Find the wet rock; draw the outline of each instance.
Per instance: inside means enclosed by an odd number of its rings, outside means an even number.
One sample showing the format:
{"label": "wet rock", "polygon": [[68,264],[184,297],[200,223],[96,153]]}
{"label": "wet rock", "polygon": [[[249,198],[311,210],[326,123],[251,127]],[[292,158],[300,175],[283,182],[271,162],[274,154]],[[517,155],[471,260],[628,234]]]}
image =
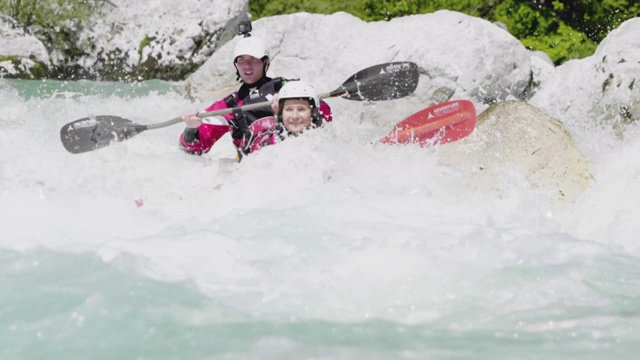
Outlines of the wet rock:
{"label": "wet rock", "polygon": [[590,165],[587,159],[575,146],[569,134],[558,120],[551,117],[535,107],[523,101],[507,101],[493,105],[478,116],[478,123],[474,132],[467,137],[457,142],[444,145],[440,151],[441,163],[469,173],[469,185],[483,191],[499,194],[508,190],[509,182],[518,179],[528,182],[529,186],[536,188],[554,200],[571,202],[577,200],[592,181]]}
{"label": "wet rock", "polygon": [[49,57],[45,47],[40,41],[27,30],[23,28],[11,18],[6,16],[0,16],[0,76],[6,78],[39,79],[46,76],[49,66]]}

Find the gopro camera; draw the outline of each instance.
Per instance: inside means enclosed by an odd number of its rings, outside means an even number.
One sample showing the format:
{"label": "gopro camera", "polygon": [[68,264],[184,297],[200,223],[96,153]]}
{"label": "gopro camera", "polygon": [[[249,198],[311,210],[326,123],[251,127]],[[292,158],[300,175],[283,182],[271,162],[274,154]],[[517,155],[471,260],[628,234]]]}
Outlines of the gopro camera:
{"label": "gopro camera", "polygon": [[251,21],[243,21],[238,24],[238,35],[244,35],[244,37],[248,37],[251,36],[250,33],[252,30],[252,28]]}

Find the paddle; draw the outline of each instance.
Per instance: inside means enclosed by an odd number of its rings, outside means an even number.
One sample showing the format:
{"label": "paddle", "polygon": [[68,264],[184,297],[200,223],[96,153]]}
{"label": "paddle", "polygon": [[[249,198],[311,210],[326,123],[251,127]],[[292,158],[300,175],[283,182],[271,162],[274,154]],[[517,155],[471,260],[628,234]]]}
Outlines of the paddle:
{"label": "paddle", "polygon": [[381,143],[400,144],[404,144],[417,143],[422,147],[446,143],[459,140],[467,136],[473,131],[476,124],[476,113],[474,105],[469,100],[455,100],[442,103],[429,107],[411,115],[409,117],[397,124],[390,134],[380,140]]}
{"label": "paddle", "polygon": [[[410,62],[391,62],[372,66],[360,71],[352,76],[334,91],[320,95],[319,98],[341,97],[351,100],[362,101],[369,100],[374,101],[398,99],[412,94],[418,84],[419,74],[417,65]],[[137,124],[122,117],[106,115],[99,115],[76,120],[63,126],[60,131],[61,140],[65,148],[70,152],[76,154],[96,150],[110,145],[115,142],[120,142],[131,138],[143,131],[167,127],[182,122],[182,118],[178,117],[164,122],[146,125]],[[271,102],[262,102],[242,106],[238,108],[230,108],[200,113],[200,117],[218,116],[232,113],[237,110],[248,111],[271,106]]]}

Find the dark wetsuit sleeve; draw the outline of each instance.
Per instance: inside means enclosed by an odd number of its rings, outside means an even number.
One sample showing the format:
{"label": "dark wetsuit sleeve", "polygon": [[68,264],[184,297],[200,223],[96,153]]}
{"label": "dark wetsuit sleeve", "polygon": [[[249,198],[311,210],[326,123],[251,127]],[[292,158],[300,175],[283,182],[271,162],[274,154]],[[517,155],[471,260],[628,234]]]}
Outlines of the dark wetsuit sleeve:
{"label": "dark wetsuit sleeve", "polygon": [[198,128],[192,128],[186,127],[184,131],[183,138],[185,142],[189,144],[193,144],[194,142],[198,141],[199,137],[199,133]]}

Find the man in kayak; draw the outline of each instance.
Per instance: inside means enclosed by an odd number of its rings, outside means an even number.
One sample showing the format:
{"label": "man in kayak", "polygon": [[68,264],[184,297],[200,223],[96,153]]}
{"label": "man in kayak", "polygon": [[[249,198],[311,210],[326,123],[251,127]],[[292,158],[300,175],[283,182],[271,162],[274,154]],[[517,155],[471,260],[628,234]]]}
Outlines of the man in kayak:
{"label": "man in kayak", "polygon": [[[206,112],[227,108],[268,101],[273,101],[274,95],[280,91],[286,80],[282,78],[271,78],[266,75],[270,60],[263,41],[259,38],[244,34],[234,49],[234,65],[238,78],[242,83],[239,90],[216,102],[205,109]],[[182,117],[186,127],[180,138],[180,148],[189,153],[200,155],[209,151],[214,144],[225,134],[230,131],[234,144],[238,151],[238,157],[251,152],[251,145],[255,136],[248,127],[257,120],[275,115],[272,107],[267,107],[249,111],[239,111],[234,114],[223,115],[228,124],[203,124],[197,110],[191,110],[184,113]],[[328,105],[322,101],[319,111],[324,121],[331,121],[331,111]]]}

